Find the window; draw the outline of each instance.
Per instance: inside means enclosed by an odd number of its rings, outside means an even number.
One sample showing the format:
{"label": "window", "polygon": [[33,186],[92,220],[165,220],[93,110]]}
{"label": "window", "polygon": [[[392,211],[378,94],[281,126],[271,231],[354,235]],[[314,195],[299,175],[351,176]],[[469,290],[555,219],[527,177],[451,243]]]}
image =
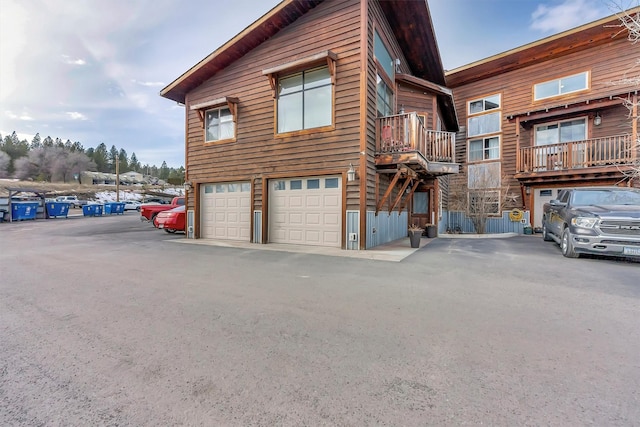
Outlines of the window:
{"label": "window", "polygon": [[320,187],[320,180],[318,179],[308,179],[307,182],[307,189],[319,189]]}
{"label": "window", "polygon": [[332,108],[332,81],[328,66],[311,69],[281,77],[278,81],[277,120],[278,133],[285,133],[295,131],[322,127],[331,125],[333,113]]}
{"label": "window", "polygon": [[554,80],[541,83],[534,85],[534,100],[538,100],[566,94],[588,89],[589,83],[589,72],[583,72],[578,74],[573,75]]}
{"label": "window", "polygon": [[485,112],[494,109],[500,109],[501,99],[500,94],[496,94],[482,99],[474,100],[469,102],[469,115]]}
{"label": "window", "polygon": [[325,188],[337,188],[339,187],[339,183],[338,178],[328,178],[326,179],[325,180]]}
{"label": "window", "polygon": [[468,189],[495,189],[499,188],[501,184],[500,173],[500,162],[493,162],[484,164],[468,165]]}
{"label": "window", "polygon": [[535,126],[535,144],[539,146],[560,143],[576,141],[581,141],[586,139],[586,118],[580,118],[582,119],[577,119],[551,123]]}
{"label": "window", "polygon": [[413,194],[412,213],[415,214],[428,214],[428,192],[416,192]]}
{"label": "window", "polygon": [[231,111],[228,107],[221,107],[223,108],[210,109],[205,112],[205,118],[206,142],[234,139],[235,137],[235,125]]}
{"label": "window", "polygon": [[491,138],[486,138],[469,141],[469,148],[468,153],[469,161],[494,160],[500,158],[500,141],[499,137],[489,137]]}
{"label": "window", "polygon": [[375,31],[374,46],[374,54],[377,60],[389,78],[394,79],[395,73],[394,62],[381,37],[377,31]]}
{"label": "window", "polygon": [[383,117],[393,115],[394,107],[393,109],[394,101],[394,97],[393,92],[384,79],[378,74],[377,77],[377,107],[378,117]]}
{"label": "window", "polygon": [[302,181],[300,180],[292,180],[290,183],[290,189],[293,190],[298,190],[302,189]]}

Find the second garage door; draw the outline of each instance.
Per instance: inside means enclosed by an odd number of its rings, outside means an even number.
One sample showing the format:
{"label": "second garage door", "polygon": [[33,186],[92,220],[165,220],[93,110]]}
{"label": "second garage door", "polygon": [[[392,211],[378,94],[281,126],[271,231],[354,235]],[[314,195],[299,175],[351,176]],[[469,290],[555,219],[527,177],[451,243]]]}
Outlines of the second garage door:
{"label": "second garage door", "polygon": [[340,175],[339,176],[317,177],[271,180],[269,196],[269,241],[275,243],[285,243],[322,246],[341,247],[342,188]]}
{"label": "second garage door", "polygon": [[249,182],[235,182],[229,183],[206,184],[201,186],[201,237],[225,240],[231,240],[250,241],[251,211],[251,186]]}

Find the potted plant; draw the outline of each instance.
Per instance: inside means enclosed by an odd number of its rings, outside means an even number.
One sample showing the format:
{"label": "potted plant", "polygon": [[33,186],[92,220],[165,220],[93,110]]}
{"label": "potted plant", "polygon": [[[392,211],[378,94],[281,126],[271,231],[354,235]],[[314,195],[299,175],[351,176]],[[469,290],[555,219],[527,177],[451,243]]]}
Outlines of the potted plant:
{"label": "potted plant", "polygon": [[411,247],[414,248],[419,248],[420,244],[420,240],[424,229],[414,224],[413,224],[409,226],[408,230],[410,239]]}

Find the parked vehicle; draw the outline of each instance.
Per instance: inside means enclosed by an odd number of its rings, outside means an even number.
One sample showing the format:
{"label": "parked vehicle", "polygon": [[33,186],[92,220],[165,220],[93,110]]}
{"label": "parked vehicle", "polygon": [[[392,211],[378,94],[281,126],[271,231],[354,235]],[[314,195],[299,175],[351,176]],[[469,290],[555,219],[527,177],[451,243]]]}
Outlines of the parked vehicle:
{"label": "parked vehicle", "polygon": [[169,233],[174,233],[177,231],[185,231],[185,207],[186,206],[182,205],[169,210],[158,213],[155,217],[153,222],[155,227],[162,229]]}
{"label": "parked vehicle", "polygon": [[183,206],[185,202],[185,197],[173,197],[171,204],[166,205],[158,204],[142,204],[140,208],[141,220],[153,222],[156,216],[161,212],[169,210],[179,206]]}
{"label": "parked vehicle", "polygon": [[81,200],[76,197],[78,196],[59,196],[54,200],[57,202],[65,202],[70,204],[70,208],[79,208],[83,206],[87,205],[88,202],[85,200]]}
{"label": "parked vehicle", "polygon": [[583,253],[589,253],[613,256],[634,257],[640,258],[640,189],[617,187],[583,187],[564,190],[560,192],[557,200],[552,200],[543,206],[542,231],[544,241],[556,241],[560,246],[564,257],[577,258]]}
{"label": "parked vehicle", "polygon": [[125,211],[130,210],[135,210],[140,211],[142,203],[138,201],[134,200],[124,201],[125,204],[124,209]]}

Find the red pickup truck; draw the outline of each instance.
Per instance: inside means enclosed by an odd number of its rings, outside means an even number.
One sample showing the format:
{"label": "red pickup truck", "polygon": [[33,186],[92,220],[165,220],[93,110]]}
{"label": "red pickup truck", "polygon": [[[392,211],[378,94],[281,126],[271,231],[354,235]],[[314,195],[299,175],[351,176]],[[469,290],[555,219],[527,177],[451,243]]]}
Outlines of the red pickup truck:
{"label": "red pickup truck", "polygon": [[153,221],[158,213],[168,210],[172,209],[178,206],[183,206],[185,203],[185,198],[181,196],[182,197],[173,197],[171,204],[142,204],[140,207],[140,219],[143,221],[148,221],[153,223]]}

